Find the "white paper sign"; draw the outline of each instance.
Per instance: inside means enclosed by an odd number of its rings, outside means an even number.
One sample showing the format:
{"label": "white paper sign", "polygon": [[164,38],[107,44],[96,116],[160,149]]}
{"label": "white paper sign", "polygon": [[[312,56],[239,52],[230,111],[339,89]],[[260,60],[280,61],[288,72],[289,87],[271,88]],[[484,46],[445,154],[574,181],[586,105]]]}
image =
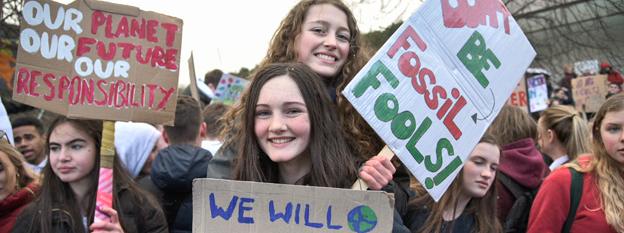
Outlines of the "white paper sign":
{"label": "white paper sign", "polygon": [[459,171],[464,161],[499,111],[536,54],[518,25],[504,6],[499,0],[475,0],[472,6],[465,0],[450,1],[446,0],[429,0],[400,27],[345,89],[343,93],[423,185],[437,202]]}
{"label": "white paper sign", "polygon": [[0,96],[0,130],[4,131],[6,134],[6,136],[9,141],[12,145],[15,145],[13,135],[11,122],[10,121],[6,110],[3,104],[2,99]]}
{"label": "white paper sign", "polygon": [[549,99],[547,86],[546,79],[543,74],[540,74],[527,78],[527,86],[529,101],[529,108],[531,113],[545,110],[548,106],[548,101]]}

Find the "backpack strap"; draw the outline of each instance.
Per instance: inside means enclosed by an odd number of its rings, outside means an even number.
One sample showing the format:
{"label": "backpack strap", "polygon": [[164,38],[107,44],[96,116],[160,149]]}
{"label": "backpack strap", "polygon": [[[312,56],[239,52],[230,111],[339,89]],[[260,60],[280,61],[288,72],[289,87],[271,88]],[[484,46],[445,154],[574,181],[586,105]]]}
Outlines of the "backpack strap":
{"label": "backpack strap", "polygon": [[570,196],[570,206],[568,215],[565,222],[564,227],[562,231],[563,233],[567,233],[569,232],[574,221],[579,204],[582,196],[583,186],[583,174],[580,173],[573,168],[572,167],[568,167],[572,177],[571,181]]}
{"label": "backpack strap", "polygon": [[520,198],[524,193],[528,191],[528,189],[527,189],[522,186],[518,184],[513,180],[502,172],[498,172],[496,175],[498,180],[506,187],[508,188],[515,198],[516,199]]}

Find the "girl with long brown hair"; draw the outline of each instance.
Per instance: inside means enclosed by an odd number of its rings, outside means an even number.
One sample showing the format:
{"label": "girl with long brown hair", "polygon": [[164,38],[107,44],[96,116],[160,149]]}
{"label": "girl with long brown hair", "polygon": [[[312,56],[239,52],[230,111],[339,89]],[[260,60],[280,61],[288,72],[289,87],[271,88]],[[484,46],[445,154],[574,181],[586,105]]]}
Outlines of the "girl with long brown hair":
{"label": "girl with long brown hair", "polygon": [[38,177],[30,168],[21,153],[6,140],[0,139],[0,233],[7,233],[11,231],[19,214],[35,197],[36,193],[39,189],[39,182]]}
{"label": "girl with long brown hair", "polygon": [[569,161],[576,159],[578,155],[590,152],[590,142],[589,131],[587,127],[587,123],[576,110],[569,106],[563,105],[555,105],[542,112],[538,122],[538,142],[543,153],[548,156],[553,160],[549,167],[551,171],[563,164]]}
{"label": "girl with long brown hair", "polygon": [[331,101],[319,79],[313,71],[303,64],[291,63],[277,63],[260,67],[246,92],[242,96],[241,103],[244,107],[242,114],[242,127],[237,136],[240,140],[235,168],[235,179],[239,180],[329,187],[342,188],[349,188],[356,178],[356,164],[346,144],[335,113],[331,108]]}
{"label": "girl with long brown hair", "polygon": [[[46,138],[48,161],[42,172],[43,176],[41,191],[37,199],[26,208],[17,220],[13,232],[40,232],[44,233],[59,232],[167,232],[166,220],[159,206],[148,193],[141,190],[134,182],[131,177],[121,164],[116,154],[113,164],[113,209],[105,207],[96,208],[96,195],[99,175],[102,122],[95,120],[79,120],[59,117],[51,125]],[[112,221],[94,223],[94,211],[99,211],[110,216]]]}
{"label": "girl with long brown hair", "polygon": [[[463,168],[445,193],[438,202],[434,202],[422,185],[416,187],[417,196],[409,203],[407,215],[402,218],[403,223],[411,232],[430,233],[452,232],[457,233],[493,233],[502,232],[502,228],[496,217],[496,185],[492,185],[495,179],[500,158],[501,151],[494,137],[486,133],[475,147],[466,160]],[[397,219],[395,215],[395,224],[397,224]]]}
{"label": "girl with long brown hair", "polygon": [[[325,89],[334,100],[327,103],[331,110],[338,113],[338,128],[346,134],[345,141],[356,160],[368,160],[369,168],[375,167],[381,170],[366,172],[359,175],[372,189],[380,189],[391,181],[394,169],[383,169],[392,165],[389,160],[379,157],[372,157],[380,151],[384,144],[371,128],[340,93],[367,61],[368,55],[362,40],[355,18],[349,8],[341,0],[302,0],[294,7],[282,21],[272,38],[269,49],[260,66],[278,62],[300,62],[306,65],[317,74],[325,85]],[[244,127],[241,123],[244,107],[241,103],[234,106],[224,117],[225,130],[222,134],[224,139],[224,144],[220,150],[208,164],[208,177],[217,178],[230,178],[231,168],[231,161],[235,156],[240,138],[235,137],[237,131]],[[405,172],[402,180],[407,185],[410,181]]]}

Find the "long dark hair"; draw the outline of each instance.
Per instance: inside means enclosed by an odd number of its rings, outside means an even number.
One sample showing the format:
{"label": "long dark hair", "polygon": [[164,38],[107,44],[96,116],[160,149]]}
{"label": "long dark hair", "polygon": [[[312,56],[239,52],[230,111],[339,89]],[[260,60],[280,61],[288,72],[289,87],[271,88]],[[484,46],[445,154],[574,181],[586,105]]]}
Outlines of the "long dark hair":
{"label": "long dark hair", "polygon": [[[309,9],[315,5],[329,4],[341,10],[346,16],[350,34],[350,45],[348,57],[337,76],[330,79],[322,79],[331,87],[336,89],[336,106],[334,111],[338,112],[339,122],[351,151],[363,159],[367,159],[377,154],[385,144],[381,139],[360,115],[341,92],[367,62],[371,54],[363,39],[352,11],[340,0],[301,0],[292,8],[276,30],[269,44],[269,48],[259,67],[274,63],[297,62],[297,54],[295,43],[296,37],[301,33],[303,24]],[[224,140],[224,147],[235,147],[239,139],[232,137],[241,128],[245,126],[240,125],[242,105],[235,105],[222,117],[224,126],[221,136]]]}
{"label": "long dark hair", "polygon": [[[426,189],[420,184],[416,186],[417,198],[413,199],[409,204],[416,208],[426,208],[430,211],[429,215],[418,232],[425,233],[440,232],[443,222],[443,210],[449,206],[453,206],[457,207],[457,197],[460,196],[463,188],[463,168],[451,184],[446,192],[437,203],[428,195]],[[502,227],[498,221],[496,213],[497,195],[497,189],[493,181],[489,189],[483,197],[479,198],[473,197],[462,212],[475,215],[476,225],[472,232],[479,233],[491,233],[502,232]],[[480,140],[479,143],[486,143],[495,145],[500,148],[496,138],[487,131]]]}
{"label": "long dark hair", "polygon": [[[87,215],[87,225],[93,224],[96,198],[97,185],[99,176],[100,156],[102,121],[96,120],[83,120],[71,119],[61,116],[53,121],[47,133],[46,141],[46,145],[49,145],[51,135],[55,128],[65,123],[69,124],[77,129],[85,132],[95,143],[96,152],[94,169],[87,175],[91,185],[82,203],[77,203],[77,198],[74,194],[69,184],[64,182],[53,172],[49,159],[42,172],[43,176],[41,191],[37,200],[33,203],[36,213],[33,217],[30,232],[41,232],[45,233],[52,232],[52,227],[59,218],[67,220],[71,226],[73,232],[84,232],[80,205],[89,207],[84,211]],[[122,218],[125,212],[120,209],[129,207],[119,206],[120,202],[118,192],[121,186],[127,187],[131,196],[137,201],[132,203],[148,203],[154,206],[159,205],[146,192],[140,189],[132,179],[115,154],[113,165],[113,175],[114,179],[113,194],[113,207],[118,210],[120,218],[120,224],[124,226]],[[49,156],[49,147],[46,147],[46,152]]]}
{"label": "long dark hair", "polygon": [[254,131],[255,123],[255,108],[259,97],[260,91],[266,82],[275,77],[285,75],[291,78],[298,86],[308,110],[310,125],[310,134],[308,148],[312,165],[310,173],[304,177],[302,183],[306,185],[343,188],[350,187],[357,177],[355,157],[350,153],[339,125],[333,104],[330,99],[320,78],[306,65],[297,63],[277,63],[261,67],[241,98],[242,110],[242,128],[238,133],[236,138],[242,140],[238,145],[238,155],[234,172],[234,178],[238,180],[279,183],[279,177],[278,164],[270,160],[266,153],[260,148]]}

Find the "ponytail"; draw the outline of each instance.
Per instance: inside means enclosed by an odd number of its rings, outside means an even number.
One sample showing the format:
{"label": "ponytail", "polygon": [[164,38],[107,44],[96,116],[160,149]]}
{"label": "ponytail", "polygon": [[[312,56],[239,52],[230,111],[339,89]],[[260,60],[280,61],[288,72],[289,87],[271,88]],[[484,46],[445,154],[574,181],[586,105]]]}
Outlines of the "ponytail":
{"label": "ponytail", "polygon": [[569,106],[561,105],[556,105],[545,110],[540,117],[544,127],[553,131],[561,144],[566,148],[566,152],[571,161],[576,159],[578,155],[590,152],[590,136],[587,123],[576,110]]}

